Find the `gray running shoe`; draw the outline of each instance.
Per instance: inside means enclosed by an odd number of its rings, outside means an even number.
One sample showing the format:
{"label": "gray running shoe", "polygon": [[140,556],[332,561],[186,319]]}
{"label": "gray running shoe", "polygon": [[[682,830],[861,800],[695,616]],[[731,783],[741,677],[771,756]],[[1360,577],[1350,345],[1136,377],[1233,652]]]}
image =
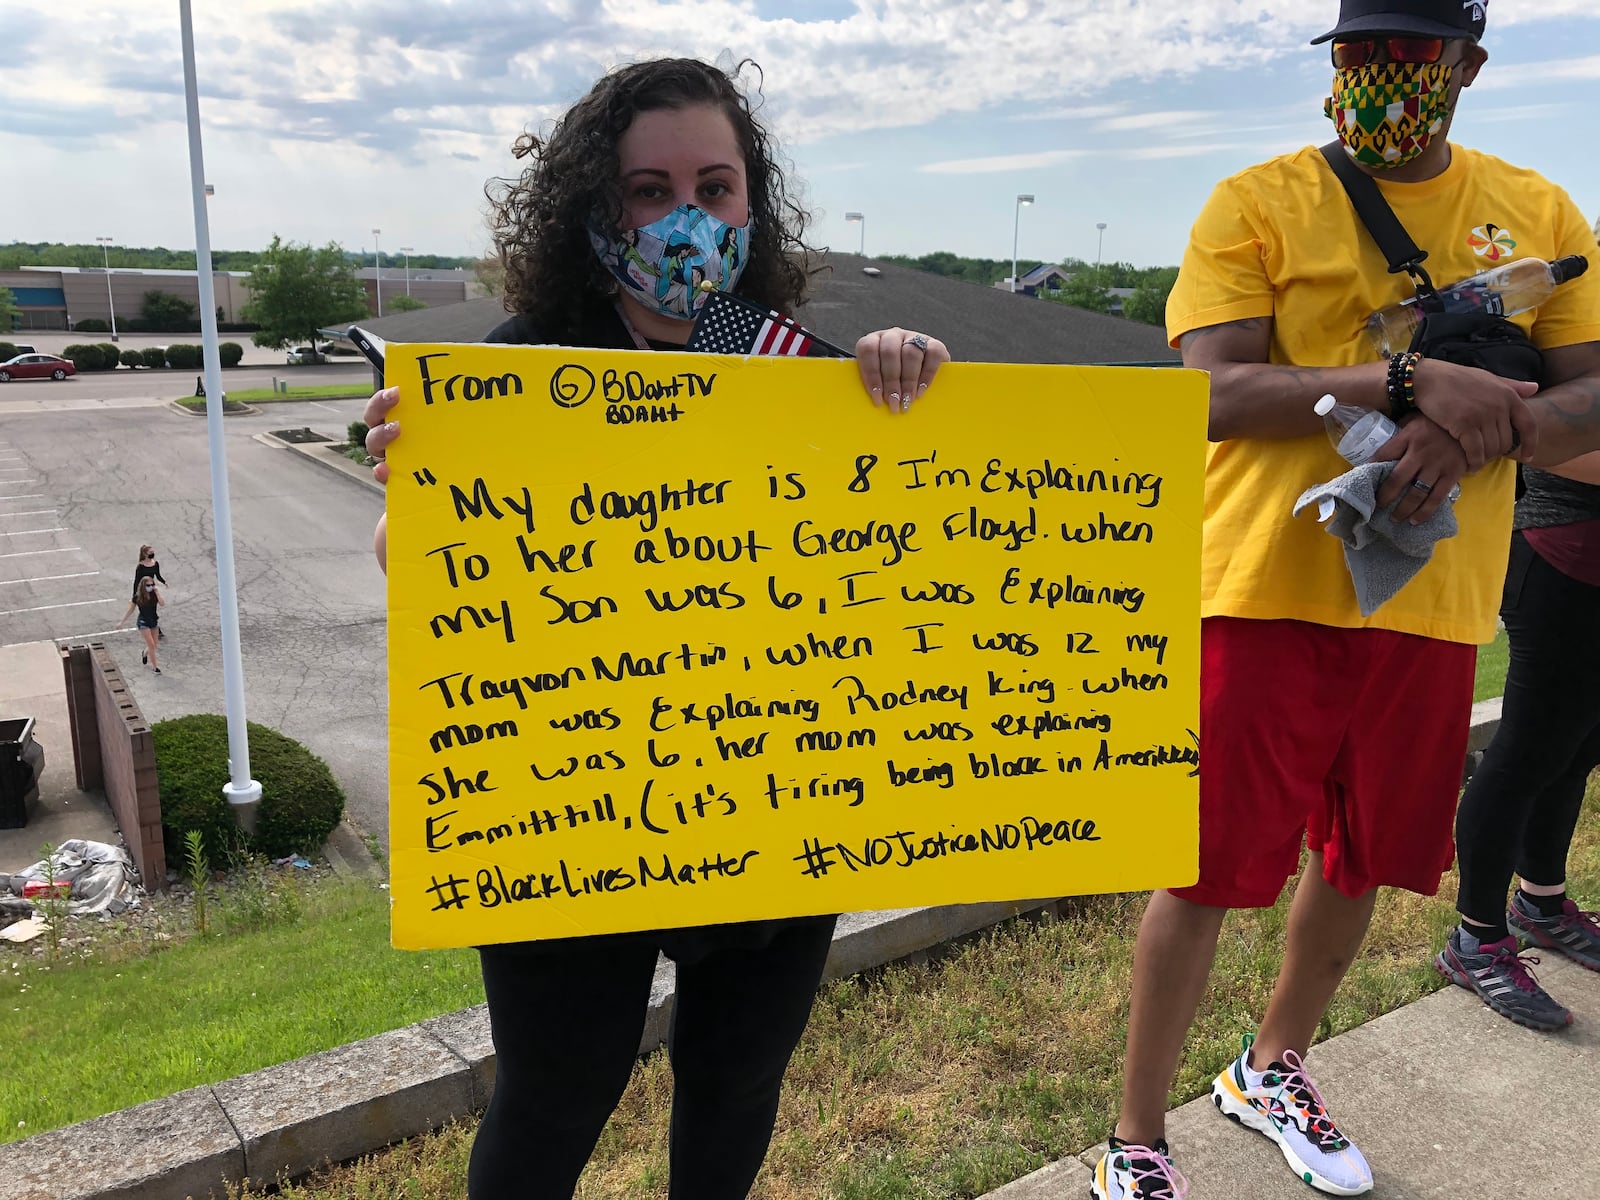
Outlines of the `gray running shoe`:
{"label": "gray running shoe", "polygon": [[1600,971],[1600,914],[1580,910],[1571,899],[1564,900],[1564,913],[1554,917],[1543,917],[1535,907],[1525,901],[1519,889],[1508,910],[1507,921],[1512,933],[1533,944],[1555,950],[1591,971]]}
{"label": "gray running shoe", "polygon": [[1451,982],[1474,992],[1494,1011],[1516,1023],[1540,1031],[1554,1031],[1572,1023],[1572,1014],[1538,985],[1529,967],[1540,962],[1536,956],[1519,954],[1517,941],[1512,937],[1481,945],[1478,952],[1469,954],[1462,947],[1461,932],[1458,927],[1451,934],[1446,946],[1436,957],[1435,964],[1442,975]]}

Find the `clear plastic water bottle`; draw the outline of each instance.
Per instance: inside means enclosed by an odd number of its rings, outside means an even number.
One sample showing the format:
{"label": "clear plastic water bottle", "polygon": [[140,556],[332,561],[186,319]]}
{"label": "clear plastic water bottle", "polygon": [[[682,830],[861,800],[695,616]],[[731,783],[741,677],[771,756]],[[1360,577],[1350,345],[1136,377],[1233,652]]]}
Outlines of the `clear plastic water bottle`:
{"label": "clear plastic water bottle", "polygon": [[1315,412],[1323,418],[1330,439],[1340,455],[1357,467],[1369,461],[1376,453],[1397,431],[1396,425],[1388,415],[1382,412],[1339,403],[1333,395],[1325,394],[1314,406]]}
{"label": "clear plastic water bottle", "polygon": [[[1516,259],[1436,291],[1447,313],[1482,313],[1509,317],[1536,307],[1552,294],[1559,284],[1581,276],[1590,265],[1583,255],[1571,255],[1550,262],[1536,258]],[[1383,358],[1408,349],[1423,312],[1414,296],[1373,314],[1367,321],[1367,335]]]}

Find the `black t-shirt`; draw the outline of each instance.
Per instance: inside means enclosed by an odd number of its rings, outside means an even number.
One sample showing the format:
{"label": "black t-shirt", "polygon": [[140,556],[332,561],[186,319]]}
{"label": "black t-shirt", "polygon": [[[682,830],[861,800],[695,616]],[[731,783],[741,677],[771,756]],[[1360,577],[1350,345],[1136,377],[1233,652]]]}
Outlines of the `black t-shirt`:
{"label": "black t-shirt", "polygon": [[141,561],[137,566],[133,580],[133,598],[137,599],[139,581],[148,576],[152,577],[165,586],[166,582],[161,573],[159,561],[153,560],[148,566]]}

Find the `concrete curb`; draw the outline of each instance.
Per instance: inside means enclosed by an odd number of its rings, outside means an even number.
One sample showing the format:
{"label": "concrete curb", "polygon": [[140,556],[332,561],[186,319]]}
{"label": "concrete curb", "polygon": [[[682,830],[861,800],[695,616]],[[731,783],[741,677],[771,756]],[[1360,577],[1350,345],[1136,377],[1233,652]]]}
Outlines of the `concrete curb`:
{"label": "concrete curb", "polygon": [[385,488],[371,477],[370,468],[360,466],[340,453],[328,450],[329,443],[292,443],[276,437],[269,433],[255,434],[255,440],[274,447],[289,450],[304,459],[336,473],[380,495],[384,494]]}
{"label": "concrete curb", "polygon": [[[191,409],[175,400],[166,402],[165,406],[171,410],[189,417],[199,417],[203,419],[207,417],[206,409]],[[232,412],[224,410],[223,417],[233,417],[254,415],[259,411],[246,402],[235,401],[240,406]]]}
{"label": "concrete curb", "polygon": [[[164,1200],[222,1194],[225,1182],[295,1177],[331,1161],[344,1161],[439,1127],[485,1107],[493,1085],[494,1057],[486,1006],[477,1006],[286,1063],[0,1146],[0,1200]],[[1045,899],[841,915],[826,969],[827,978],[837,978],[902,959],[1020,915],[1063,902]],[[1084,1185],[1085,1162],[1068,1157],[991,1193],[983,1200],[1027,1200],[1070,1193]],[[674,996],[674,967],[664,959],[658,966],[640,1052],[649,1053],[664,1043]],[[337,870],[375,869],[359,836],[343,821],[328,842],[329,858]],[[1499,700],[1474,705],[1470,748],[1479,753],[1499,723]]]}
{"label": "concrete curb", "polygon": [[[252,1073],[0,1146],[0,1200],[165,1200],[216,1195],[245,1177],[262,1182],[303,1175],[325,1163],[350,1160],[484,1109],[494,1084],[494,1054],[486,1006],[480,1005]],[[1051,899],[843,915],[825,973],[833,979],[906,957],[1018,915],[1055,905]],[[647,1054],[664,1044],[674,997],[674,966],[664,959],[658,967],[640,1050]]]}

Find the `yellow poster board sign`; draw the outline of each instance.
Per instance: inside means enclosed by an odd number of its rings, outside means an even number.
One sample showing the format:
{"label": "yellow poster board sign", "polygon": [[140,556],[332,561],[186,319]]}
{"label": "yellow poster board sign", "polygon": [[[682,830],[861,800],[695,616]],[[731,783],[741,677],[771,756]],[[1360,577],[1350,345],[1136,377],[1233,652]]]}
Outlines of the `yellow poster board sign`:
{"label": "yellow poster board sign", "polygon": [[811,914],[1141,889],[1194,882],[1197,862],[1198,586],[1206,379],[1184,370],[950,364],[906,416],[870,405],[853,362],[537,348],[391,345],[387,380],[402,390],[388,492],[390,762],[393,943],[430,948]]}

